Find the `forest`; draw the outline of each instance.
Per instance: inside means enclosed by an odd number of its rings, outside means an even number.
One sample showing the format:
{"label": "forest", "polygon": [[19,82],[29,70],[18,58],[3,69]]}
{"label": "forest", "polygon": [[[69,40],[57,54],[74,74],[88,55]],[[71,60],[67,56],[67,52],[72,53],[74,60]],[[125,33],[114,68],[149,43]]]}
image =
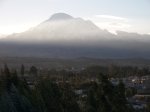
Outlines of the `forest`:
{"label": "forest", "polygon": [[[138,68],[134,68],[127,67],[121,70],[116,67],[112,66],[108,69],[109,71],[105,68],[100,67],[96,66],[88,68],[82,71],[77,73],[69,71],[69,72],[63,70],[59,71],[53,70],[47,71],[44,75],[44,72],[39,72],[40,70],[34,66],[31,66],[29,70],[26,70],[24,65],[21,66],[19,70],[11,69],[5,64],[1,70],[0,79],[0,112],[136,112],[132,106],[127,100],[128,95],[126,91],[130,88],[126,88],[124,84],[121,80],[117,85],[113,85],[109,80],[109,78],[115,76],[119,70],[125,73],[123,70],[126,69],[132,73],[139,73],[139,72],[147,74],[147,69],[145,68],[139,70]],[[88,80],[86,79],[91,79],[92,73],[99,81]],[[149,112],[149,107],[145,110],[141,110],[138,112]],[[132,95],[136,94],[136,91],[132,91]],[[127,71],[127,75],[131,75]],[[110,75],[106,74],[109,73]]]}

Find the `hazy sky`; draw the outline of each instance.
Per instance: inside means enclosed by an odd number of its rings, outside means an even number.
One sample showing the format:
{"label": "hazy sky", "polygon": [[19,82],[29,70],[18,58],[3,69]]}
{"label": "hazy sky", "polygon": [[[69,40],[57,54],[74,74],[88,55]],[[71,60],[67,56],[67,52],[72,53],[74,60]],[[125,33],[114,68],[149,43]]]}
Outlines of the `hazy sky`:
{"label": "hazy sky", "polygon": [[130,32],[147,33],[145,34],[150,33],[150,0],[0,0],[0,34],[9,34],[11,33],[24,31],[31,27],[35,26],[41,22],[47,19],[54,13],[62,12],[67,13],[75,17],[81,17],[85,19],[89,19],[91,20],[101,28],[106,29],[107,29],[112,32],[116,30],[121,30]]}

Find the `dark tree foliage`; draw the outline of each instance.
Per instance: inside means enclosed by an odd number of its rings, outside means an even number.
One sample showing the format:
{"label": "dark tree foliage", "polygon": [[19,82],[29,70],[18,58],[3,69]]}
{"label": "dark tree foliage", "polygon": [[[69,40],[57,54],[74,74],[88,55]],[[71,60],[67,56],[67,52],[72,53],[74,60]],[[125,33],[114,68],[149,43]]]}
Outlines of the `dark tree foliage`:
{"label": "dark tree foliage", "polygon": [[1,85],[0,86],[3,86],[0,88],[2,88],[0,92],[0,112],[33,112],[34,109],[33,108],[30,102],[30,101],[26,95],[20,90],[26,89],[24,85],[22,85],[23,82],[19,78],[17,74],[17,71],[15,70],[12,72],[11,73],[6,65],[5,64],[3,75],[1,76],[2,80],[0,81]]}
{"label": "dark tree foliage", "polygon": [[65,112],[80,112],[80,109],[78,103],[77,105],[77,101],[75,95],[75,94],[72,90],[70,85],[65,83],[62,88],[61,91],[62,89],[62,99],[61,99],[63,110]]}
{"label": "dark tree foliage", "polygon": [[[6,66],[5,64],[4,69],[1,70],[0,81],[0,112],[134,112],[134,111],[128,104],[127,106],[128,103],[126,99],[126,90],[124,85],[121,80],[120,83],[116,86],[113,85],[109,80],[108,75],[104,75],[102,72],[99,76],[99,80],[97,83],[96,81],[90,82],[85,86],[82,87],[88,91],[84,93],[84,99],[83,97],[79,98],[80,97],[76,95],[74,91],[77,86],[77,84],[75,85],[71,82],[67,82],[63,81],[61,82],[57,81],[53,81],[48,77],[42,77],[38,78],[37,73],[38,69],[36,67],[32,66],[29,71],[30,75],[29,73],[29,78],[33,78],[34,77],[30,77],[31,74],[35,74],[38,80],[37,79],[35,83],[31,83],[32,80],[27,78],[22,78],[24,73],[24,68],[22,64],[21,71],[23,71],[19,74],[18,75],[17,70],[10,71],[7,65]],[[67,74],[67,72],[65,72],[65,73],[61,71],[60,73]]]}
{"label": "dark tree foliage", "polygon": [[30,70],[29,71],[30,74],[36,76],[37,76],[38,69],[34,66],[31,66]]}
{"label": "dark tree foliage", "polygon": [[7,65],[6,63],[4,66],[4,71],[3,69],[4,73],[3,75],[4,75],[3,79],[4,78],[3,82],[4,80],[4,86],[6,86],[6,89],[9,90],[11,88],[9,88],[11,85],[11,78],[10,71]]}
{"label": "dark tree foliage", "polygon": [[[100,74],[99,79],[98,87],[94,87],[93,85],[92,89],[89,90],[89,92],[87,100],[87,107],[89,112],[132,112],[134,111],[131,107],[127,105],[127,102],[125,94],[125,88],[124,84],[120,81],[120,82],[117,86],[113,86],[106,75]],[[97,89],[94,89],[95,88]]]}
{"label": "dark tree foliage", "polygon": [[88,93],[87,102],[87,112],[97,112],[98,105],[97,101],[98,103],[96,96],[94,88],[96,87],[92,86],[89,91]]}
{"label": "dark tree foliage", "polygon": [[135,96],[133,95],[137,94],[137,90],[133,87],[129,87],[127,88],[126,89],[125,93],[126,97],[128,97],[129,98]]}
{"label": "dark tree foliage", "polygon": [[25,70],[25,68],[23,64],[22,63],[20,73],[23,77],[24,76]]}
{"label": "dark tree foliage", "polygon": [[41,80],[37,86],[36,87],[36,88],[39,92],[41,96],[47,111],[48,112],[52,111],[53,112],[61,112],[61,102],[60,104],[61,100],[61,94],[59,89],[57,85],[53,83],[49,80]]}

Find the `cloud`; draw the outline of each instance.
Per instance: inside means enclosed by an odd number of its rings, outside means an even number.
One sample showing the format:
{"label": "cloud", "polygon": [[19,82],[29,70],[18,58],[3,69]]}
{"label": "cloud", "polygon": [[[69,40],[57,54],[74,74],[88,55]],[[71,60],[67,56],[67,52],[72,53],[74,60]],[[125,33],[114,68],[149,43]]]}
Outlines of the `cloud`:
{"label": "cloud", "polygon": [[126,18],[116,16],[108,15],[95,15],[95,17],[100,18],[110,19],[114,20],[127,21],[129,20]]}
{"label": "cloud", "polygon": [[123,23],[119,23],[113,22],[109,24],[110,26],[118,28],[127,28],[131,27],[131,25]]}
{"label": "cloud", "polygon": [[94,15],[94,16],[87,18],[84,19],[88,19],[92,21],[98,26],[103,29],[106,29],[111,32],[114,33],[119,30],[126,31],[128,31],[132,26],[130,23],[130,19],[122,17],[109,15]]}

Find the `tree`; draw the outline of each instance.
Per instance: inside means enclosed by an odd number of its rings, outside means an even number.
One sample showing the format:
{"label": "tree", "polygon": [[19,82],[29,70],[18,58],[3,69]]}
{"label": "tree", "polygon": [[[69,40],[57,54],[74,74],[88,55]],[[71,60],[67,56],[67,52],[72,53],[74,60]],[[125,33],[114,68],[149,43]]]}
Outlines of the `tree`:
{"label": "tree", "polygon": [[11,78],[11,82],[16,86],[20,85],[19,84],[19,80],[20,81],[18,77],[17,71],[15,69],[14,72],[12,74]]}
{"label": "tree", "polygon": [[[10,74],[10,71],[8,67],[7,64],[4,65],[4,74],[3,74],[3,79],[2,80],[3,80],[3,84],[4,84],[4,86],[6,86],[4,87],[5,89],[9,90],[11,85],[11,74]],[[6,88],[5,87],[6,87]]]}
{"label": "tree", "polygon": [[115,88],[115,92],[112,102],[112,108],[114,109],[111,109],[115,112],[126,112],[127,110],[127,106],[126,105],[127,103],[125,93],[125,86],[121,80],[119,83]]}
{"label": "tree", "polygon": [[61,101],[61,92],[57,85],[56,84],[51,82],[50,80],[46,79],[42,79],[35,88],[35,90],[36,88],[38,92],[39,90],[39,94],[40,94],[44,104],[41,105],[45,105],[46,109],[46,112],[62,112]]}
{"label": "tree", "polygon": [[29,99],[21,94],[20,93],[16,87],[12,84],[9,92],[7,92],[3,93],[0,97],[0,112],[33,112],[33,107],[30,102]]}
{"label": "tree", "polygon": [[97,108],[98,103],[96,98],[94,89],[91,87],[88,93],[87,102],[87,112],[97,112],[97,110],[98,106]]}
{"label": "tree", "polygon": [[64,84],[61,90],[62,90],[62,94],[61,99],[62,103],[61,104],[64,112],[80,112],[80,109],[78,103],[77,105],[77,101],[75,95],[75,94],[71,88],[72,87],[68,84],[64,83]]}
{"label": "tree", "polygon": [[24,76],[25,68],[23,64],[22,63],[20,72],[22,77]]}
{"label": "tree", "polygon": [[29,70],[30,74],[37,76],[35,75],[37,75],[37,71],[38,71],[36,67],[35,66],[31,66],[30,71]]}
{"label": "tree", "polygon": [[137,92],[137,90],[133,87],[128,87],[127,89],[126,87],[126,92],[125,93],[126,97],[130,97],[134,96]]}

